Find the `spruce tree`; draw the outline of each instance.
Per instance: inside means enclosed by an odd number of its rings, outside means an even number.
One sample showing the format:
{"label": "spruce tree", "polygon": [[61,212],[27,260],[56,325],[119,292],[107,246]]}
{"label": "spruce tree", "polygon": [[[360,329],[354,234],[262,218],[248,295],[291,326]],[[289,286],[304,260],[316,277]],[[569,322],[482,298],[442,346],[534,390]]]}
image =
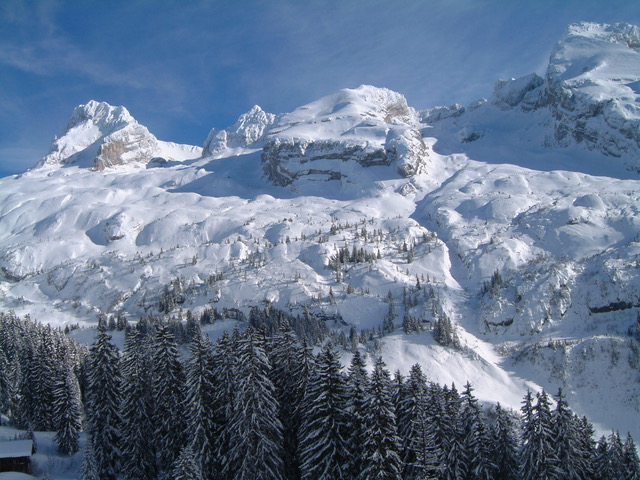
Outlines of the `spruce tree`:
{"label": "spruce tree", "polygon": [[522,446],[520,454],[520,464],[521,468],[520,477],[524,480],[536,480],[532,474],[536,461],[536,430],[534,422],[533,399],[532,393],[528,390],[524,398],[521,410],[522,436]]}
{"label": "spruce tree", "polygon": [[355,350],[348,372],[347,380],[348,392],[348,409],[350,421],[349,446],[349,453],[348,478],[356,478],[363,470],[362,447],[365,441],[367,434],[364,418],[366,411],[366,404],[369,380],[366,370],[366,364],[359,351]]}
{"label": "spruce tree", "polygon": [[462,395],[462,405],[460,419],[461,443],[463,451],[463,458],[466,463],[464,467],[465,473],[465,478],[469,480],[488,480],[494,478],[495,465],[490,455],[490,442],[487,429],[485,425],[479,405],[477,400],[473,394],[473,389],[468,382]]}
{"label": "spruce tree", "polygon": [[311,380],[303,404],[303,414],[299,437],[301,476],[302,480],[340,480],[349,478],[346,470],[348,466],[349,427],[348,422],[348,400],[345,380],[341,372],[341,367],[337,351],[331,344],[327,344],[318,356],[316,373]]}
{"label": "spruce tree", "polygon": [[206,336],[198,335],[192,339],[190,349],[191,355],[186,365],[186,429],[192,454],[201,472],[208,478],[212,478],[216,470],[215,433],[215,411],[213,407],[216,387],[213,370],[214,366],[213,348]]}
{"label": "spruce tree", "polygon": [[234,403],[228,425],[230,442],[230,454],[226,461],[225,470],[232,474],[233,480],[252,480],[258,478],[282,480],[282,426],[278,418],[279,406],[275,397],[275,389],[268,375],[271,368],[265,350],[264,336],[252,327],[248,327],[239,343],[238,358],[238,368],[236,374]]}
{"label": "spruce tree", "polygon": [[121,379],[118,349],[111,342],[111,337],[107,332],[105,323],[99,323],[97,337],[91,348],[87,361],[87,376],[86,409],[88,431],[93,445],[92,449],[98,474],[101,480],[115,480],[119,471],[120,453],[120,397]]}
{"label": "spruce tree", "polygon": [[494,475],[495,480],[517,480],[519,464],[517,435],[514,421],[510,414],[503,409],[499,403],[496,406],[496,416],[495,423],[492,429],[491,453],[496,469]]}
{"label": "spruce tree", "polygon": [[634,441],[630,434],[628,433],[624,444],[623,451],[624,477],[625,480],[640,480],[640,461]]}
{"label": "spruce tree", "polygon": [[190,445],[183,448],[176,462],[171,479],[174,480],[203,480],[203,476],[201,471],[200,466]]}
{"label": "spruce tree", "polygon": [[396,409],[398,432],[402,442],[402,453],[401,458],[404,465],[403,478],[410,479],[435,478],[439,470],[439,462],[440,452],[435,443],[434,428],[428,409],[429,398],[428,393],[428,386],[419,364],[414,364],[411,369],[409,376],[402,390],[402,396]]}
{"label": "spruce tree", "polygon": [[46,326],[44,329],[39,331],[35,347],[33,363],[29,367],[34,371],[31,375],[33,381],[35,381],[33,393],[34,394],[32,407],[33,419],[31,426],[34,430],[41,431],[50,431],[55,430],[53,410],[54,401],[53,396],[54,387],[57,381],[56,374],[58,373],[57,364],[59,358],[53,333],[50,326]]}
{"label": "spruce tree", "polygon": [[79,449],[79,439],[82,428],[82,419],[83,409],[81,399],[80,390],[77,379],[71,368],[68,359],[60,366],[59,371],[56,376],[57,380],[53,392],[53,419],[56,430],[55,441],[59,451],[65,455],[74,455]]}
{"label": "spruce tree", "polygon": [[535,407],[531,407],[531,394],[527,394],[523,408],[523,419],[524,423],[521,471],[522,480],[553,480],[560,479],[559,464],[555,449],[552,427],[552,419],[548,395],[543,391],[537,395],[537,402]]}
{"label": "spruce tree", "polygon": [[122,400],[121,404],[122,432],[122,469],[123,477],[127,480],[152,480],[156,478],[157,474],[154,437],[155,431],[152,417],[154,408],[151,387],[151,368],[149,355],[148,336],[141,331],[131,329],[126,335],[124,350],[122,358]]}
{"label": "spruce tree", "polygon": [[623,479],[625,474],[624,449],[623,445],[618,432],[612,431],[608,438],[608,447],[607,451],[608,463],[607,477],[613,480]]}
{"label": "spruce tree", "polygon": [[589,480],[598,478],[595,475],[596,448],[596,444],[594,440],[594,431],[593,427],[586,417],[579,418],[575,416],[574,420],[577,426],[578,452],[583,470],[583,478]]}
{"label": "spruce tree", "polygon": [[308,347],[299,343],[287,321],[281,321],[280,326],[280,331],[273,336],[270,343],[268,354],[272,369],[270,373],[270,377],[274,385],[276,398],[279,406],[279,419],[283,428],[283,474],[286,479],[296,479],[300,477],[298,451],[298,436],[301,420],[303,399],[313,368],[313,355]]}
{"label": "spruce tree", "polygon": [[580,480],[585,478],[586,467],[583,463],[579,448],[580,448],[577,430],[577,426],[574,419],[574,416],[569,408],[561,389],[560,389],[556,398],[556,407],[552,415],[552,434],[554,439],[555,449],[555,453],[558,459],[558,465],[560,477],[567,480]]}
{"label": "spruce tree", "polygon": [[180,361],[179,355],[174,337],[166,326],[162,326],[156,332],[153,344],[152,387],[153,397],[153,407],[154,443],[156,447],[156,463],[160,474],[169,474],[185,442],[185,419],[183,414],[185,381],[183,367]]}
{"label": "spruce tree", "polygon": [[10,407],[10,392],[11,388],[10,369],[10,365],[8,360],[4,351],[0,345],[0,414],[8,414]]}
{"label": "spruce tree", "polygon": [[460,420],[461,406],[462,401],[454,385],[449,389],[444,391],[445,408],[447,417],[446,434],[448,438],[447,447],[443,452],[443,461],[442,480],[463,480],[467,472],[468,461],[466,451],[463,444],[464,433],[462,429],[462,424]]}
{"label": "spruce tree", "polygon": [[609,462],[609,448],[607,440],[605,436],[602,436],[597,443],[595,451],[595,456],[593,464],[594,466],[594,479],[601,480],[611,480]]}
{"label": "spruce tree", "polygon": [[88,437],[83,450],[83,455],[81,467],[81,474],[82,480],[102,480],[97,463],[94,449],[93,444],[90,437]]}
{"label": "spruce tree", "polygon": [[44,431],[54,430],[52,409],[53,401],[52,393],[55,380],[55,373],[53,365],[54,359],[48,349],[43,343],[44,339],[40,331],[30,331],[25,341],[25,347],[21,353],[21,374],[19,389],[17,409],[15,413],[18,427],[23,428],[31,427],[35,430]]}
{"label": "spruce tree", "polygon": [[367,434],[363,448],[363,459],[364,467],[359,479],[399,480],[402,478],[403,465],[399,455],[401,447],[401,442],[397,432],[396,420],[394,408],[391,398],[391,384],[389,374],[382,359],[377,359],[369,384],[367,400],[365,406],[365,414],[364,421]]}
{"label": "spruce tree", "polygon": [[447,387],[441,387],[432,381],[428,387],[430,402],[427,406],[428,415],[431,433],[434,445],[434,453],[437,455],[438,479],[443,475],[446,461],[446,454],[450,447],[451,441],[455,433],[455,419],[451,417],[450,411],[447,407]]}
{"label": "spruce tree", "polygon": [[232,413],[235,396],[236,373],[238,368],[237,353],[239,347],[240,335],[236,329],[231,336],[224,332],[216,343],[213,359],[213,376],[216,387],[212,404],[210,406],[214,424],[212,438],[216,438],[213,470],[217,473],[215,478],[231,479],[231,472],[227,476],[224,472],[224,465],[230,454],[230,431],[228,427]]}

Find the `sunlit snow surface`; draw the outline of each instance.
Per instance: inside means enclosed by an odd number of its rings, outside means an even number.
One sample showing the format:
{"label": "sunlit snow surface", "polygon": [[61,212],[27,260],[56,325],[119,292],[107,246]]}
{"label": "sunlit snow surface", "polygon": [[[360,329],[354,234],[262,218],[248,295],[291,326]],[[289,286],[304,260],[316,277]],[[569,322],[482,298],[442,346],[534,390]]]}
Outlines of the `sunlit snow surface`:
{"label": "sunlit snow surface", "polygon": [[[517,408],[527,388],[544,388],[554,394],[561,385],[578,413],[589,415],[600,430],[615,428],[640,436],[638,367],[640,358],[635,336],[640,297],[640,180],[626,165],[636,157],[628,141],[603,145],[630,150],[619,158],[603,153],[597,144],[556,138],[556,113],[540,99],[554,85],[532,76],[501,85],[493,99],[464,110],[446,109],[416,112],[399,93],[368,86],[345,90],[276,117],[255,108],[228,130],[211,132],[205,157],[189,158],[195,150],[161,142],[161,159],[138,161],[98,171],[92,168],[97,139],[110,134],[83,118],[57,140],[75,160],[57,157],[22,175],[0,179],[0,306],[57,325],[73,323],[94,324],[98,312],[125,311],[131,320],[146,313],[156,313],[160,292],[179,276],[191,290],[182,308],[242,308],[268,304],[300,314],[304,307],[341,315],[346,324],[334,328],[375,329],[388,311],[387,293],[393,295],[398,327],[404,314],[403,291],[414,292],[417,284],[434,296],[409,309],[408,314],[431,321],[433,301],[457,323],[462,350],[437,346],[430,331],[406,336],[400,329],[382,339],[380,350],[391,370],[406,371],[418,361],[430,380],[461,386],[469,379],[480,398]],[[640,69],[635,49],[612,40],[613,33],[584,24],[585,33],[571,29],[549,64],[562,83],[590,106],[604,99],[628,113],[616,117],[614,109],[588,119],[615,137],[617,117],[638,127],[632,91]],[[275,186],[265,175],[262,148],[269,143],[314,146],[317,159],[301,154],[288,164],[294,179],[284,187]],[[416,139],[372,167],[335,155],[356,145],[374,152],[386,152],[398,137]],[[382,257],[374,262],[346,266],[340,280],[328,265],[338,248],[355,246]],[[418,174],[401,175],[398,162],[419,151]],[[484,284],[498,270],[503,282],[482,295]],[[594,85],[568,83],[589,72]],[[586,64],[601,51],[607,67]],[[414,246],[412,262],[402,245]],[[123,117],[127,127],[136,121]],[[87,342],[91,335],[77,334]]]}

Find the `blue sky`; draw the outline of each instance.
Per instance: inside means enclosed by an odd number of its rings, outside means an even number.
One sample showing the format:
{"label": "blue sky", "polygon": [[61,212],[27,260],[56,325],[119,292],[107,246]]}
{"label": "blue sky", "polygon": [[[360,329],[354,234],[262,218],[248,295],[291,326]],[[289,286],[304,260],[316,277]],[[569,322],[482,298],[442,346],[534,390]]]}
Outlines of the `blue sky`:
{"label": "blue sky", "polygon": [[25,171],[46,154],[52,139],[63,128],[73,108],[92,99],[126,106],[136,119],[162,140],[201,145],[212,127],[225,128],[256,103],[272,113],[283,113],[341,88],[369,84],[390,88],[405,95],[410,105],[419,109],[437,105],[466,104],[477,98],[490,96],[495,80],[543,72],[550,52],[567,24],[581,20],[640,24],[640,3],[636,0],[385,0],[211,0],[207,1],[131,0],[125,1],[1,0],[0,5],[0,176]]}

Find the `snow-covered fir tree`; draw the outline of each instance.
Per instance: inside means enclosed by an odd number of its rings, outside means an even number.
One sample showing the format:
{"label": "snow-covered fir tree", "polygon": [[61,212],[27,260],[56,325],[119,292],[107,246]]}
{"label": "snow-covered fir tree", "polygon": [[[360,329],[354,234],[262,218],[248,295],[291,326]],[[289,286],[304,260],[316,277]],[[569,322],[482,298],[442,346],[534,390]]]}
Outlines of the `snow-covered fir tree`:
{"label": "snow-covered fir tree", "polygon": [[171,478],[173,480],[203,480],[203,475],[199,463],[196,459],[196,457],[190,445],[183,448],[176,462]]}
{"label": "snow-covered fir tree", "polygon": [[560,479],[560,471],[559,462],[554,444],[553,429],[549,398],[545,391],[537,394],[537,404],[533,407],[530,393],[526,397],[522,408],[523,418],[523,441],[521,455],[521,472],[522,480],[553,480]]}
{"label": "snow-covered fir tree", "polygon": [[623,448],[623,453],[624,475],[625,480],[640,480],[640,461],[635,443],[630,434],[627,435]]}
{"label": "snow-covered fir tree", "polygon": [[121,385],[120,362],[118,349],[111,341],[111,337],[107,332],[105,323],[99,323],[96,339],[90,350],[87,360],[87,378],[86,411],[88,431],[92,444],[92,449],[98,474],[101,480],[115,480],[120,468],[120,451],[121,446],[120,429],[121,425],[120,412],[120,391]]}
{"label": "snow-covered fir tree", "polygon": [[624,447],[622,441],[618,432],[612,431],[608,437],[608,447],[607,451],[608,463],[608,467],[605,475],[606,475],[607,480],[615,480],[625,478],[624,451]]}
{"label": "snow-covered fir tree", "polygon": [[82,480],[101,480],[102,478],[99,472],[99,468],[96,459],[93,443],[90,436],[86,440],[83,451],[83,455],[81,467],[81,476]]}
{"label": "snow-covered fir tree", "polygon": [[598,441],[595,450],[595,455],[593,463],[593,479],[609,480],[610,473],[609,468],[608,443],[606,438],[603,434]]}
{"label": "snow-covered fir tree", "polygon": [[561,388],[556,397],[556,407],[552,414],[552,432],[555,448],[555,453],[558,459],[558,465],[560,478],[568,480],[578,480],[586,477],[588,466],[584,464],[584,456],[580,450],[577,421],[569,408]]}
{"label": "snow-covered fir tree", "polygon": [[63,454],[68,455],[74,455],[79,449],[79,439],[82,428],[83,407],[77,378],[72,369],[69,358],[60,365],[56,374],[56,382],[53,389],[53,420],[56,430],[55,441],[59,451]]}
{"label": "snow-covered fir tree", "polygon": [[195,460],[199,467],[201,473],[205,474],[207,478],[212,478],[216,470],[215,447],[215,415],[214,402],[216,386],[214,376],[214,363],[213,348],[208,338],[199,334],[192,338],[190,349],[190,357],[186,364],[186,429],[188,436],[188,442]]}
{"label": "snow-covered fir tree", "polygon": [[230,421],[234,404],[236,375],[238,361],[237,356],[240,338],[240,334],[236,329],[231,336],[226,332],[221,335],[215,345],[213,363],[213,376],[216,387],[213,402],[210,407],[212,411],[214,423],[214,429],[212,437],[216,439],[215,448],[215,464],[212,468],[216,478],[230,479],[232,472],[225,472],[224,468],[226,459],[230,457],[231,430],[227,427]]}
{"label": "snow-covered fir tree", "polygon": [[469,461],[465,447],[463,444],[464,434],[460,417],[462,401],[454,384],[450,389],[445,389],[444,394],[446,417],[444,426],[447,433],[446,447],[443,449],[442,472],[442,480],[464,480],[467,473]]}
{"label": "snow-covered fir tree", "polygon": [[275,389],[269,377],[270,366],[265,350],[265,336],[252,327],[248,327],[239,342],[238,361],[235,382],[235,394],[233,406],[227,427],[229,432],[230,444],[229,456],[225,462],[225,468],[234,480],[249,480],[260,478],[278,480],[283,478],[282,445],[282,426],[278,417],[279,406],[275,396]]}
{"label": "snow-covered fir tree", "polygon": [[122,421],[122,475],[127,480],[153,480],[157,477],[156,458],[156,451],[154,439],[154,426],[152,418],[154,408],[151,385],[151,371],[149,343],[149,335],[140,330],[132,328],[126,335],[124,350],[122,357],[122,397],[120,410]]}
{"label": "snow-covered fir tree", "polygon": [[156,462],[160,475],[169,474],[185,442],[184,389],[184,372],[174,337],[166,326],[162,326],[156,332],[153,344],[152,382],[153,414],[152,418],[154,427],[154,443],[157,451],[156,456]]}
{"label": "snow-covered fir tree", "polygon": [[348,393],[348,407],[350,422],[349,445],[349,455],[348,476],[355,479],[363,470],[362,446],[365,441],[367,433],[364,419],[366,411],[366,404],[368,392],[369,379],[366,370],[366,364],[359,350],[356,350],[352,358],[347,377]]}
{"label": "snow-covered fir tree", "polygon": [[276,398],[279,406],[279,419],[283,428],[283,475],[285,479],[297,479],[300,475],[300,470],[298,454],[298,436],[301,420],[303,399],[310,378],[314,369],[313,355],[308,347],[300,344],[296,336],[290,327],[289,322],[285,320],[280,323],[279,330],[268,343],[268,354],[272,369],[270,373],[270,377],[274,385]]}
{"label": "snow-covered fir tree", "polygon": [[466,460],[465,471],[465,479],[470,480],[494,480],[495,465],[490,453],[490,441],[488,429],[487,429],[477,400],[473,394],[473,389],[470,383],[467,383],[462,394],[462,399],[460,419],[460,432],[462,435],[461,442],[464,452],[464,459]]}
{"label": "snow-covered fir tree", "polygon": [[390,480],[401,480],[403,466],[399,453],[401,449],[401,442],[397,431],[395,411],[391,397],[391,383],[389,374],[382,359],[378,357],[373,370],[368,387],[365,409],[364,423],[367,434],[363,447],[363,468],[358,478],[363,480],[367,479]]}
{"label": "snow-covered fir tree", "polygon": [[302,480],[318,480],[322,479],[341,480],[349,478],[346,469],[348,465],[347,454],[349,450],[348,397],[345,378],[342,374],[338,353],[333,345],[328,343],[317,357],[317,369],[309,384],[303,405],[303,414],[299,437],[301,476]]}
{"label": "snow-covered fir tree", "polygon": [[441,452],[437,449],[433,432],[433,426],[427,409],[429,401],[428,392],[428,383],[418,363],[411,367],[409,376],[401,391],[401,397],[396,409],[398,430],[402,443],[402,459],[404,466],[403,479],[437,478],[439,471],[439,460]]}
{"label": "snow-covered fir tree", "polygon": [[503,409],[499,402],[495,409],[495,422],[491,430],[491,457],[495,465],[495,469],[494,476],[495,480],[516,480],[518,477],[519,460],[518,455],[518,440],[514,417]]}
{"label": "snow-covered fir tree", "polygon": [[11,382],[10,365],[5,353],[4,349],[0,349],[0,413],[8,413],[10,406],[10,398]]}

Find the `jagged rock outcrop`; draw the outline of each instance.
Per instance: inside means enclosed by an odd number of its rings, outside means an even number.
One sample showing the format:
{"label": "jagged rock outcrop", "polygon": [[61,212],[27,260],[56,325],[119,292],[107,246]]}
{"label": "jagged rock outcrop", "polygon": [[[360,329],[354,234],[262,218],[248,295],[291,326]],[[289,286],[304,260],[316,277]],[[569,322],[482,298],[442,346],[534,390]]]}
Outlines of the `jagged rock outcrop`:
{"label": "jagged rock outcrop", "polygon": [[95,169],[100,171],[113,166],[134,163],[146,163],[154,158],[161,157],[168,160],[183,160],[200,156],[201,151],[199,147],[178,144],[160,141],[144,126],[138,123],[123,106],[114,107],[105,102],[91,101],[75,108],[62,134],[54,139],[49,152],[37,166],[74,164]]}
{"label": "jagged rock outcrop", "polygon": [[541,107],[546,105],[546,97],[545,92],[540,88],[544,86],[544,79],[535,73],[516,79],[504,80],[500,80],[495,84],[492,99],[492,103],[502,110],[508,110],[517,106],[523,111],[527,112]]}
{"label": "jagged rock outcrop", "polygon": [[225,129],[212,129],[204,143],[203,150],[203,156],[207,156],[219,154],[230,148],[245,148],[255,144],[264,137],[265,133],[270,126],[274,123],[276,116],[266,112],[256,105],[246,113],[240,116],[235,124]]}
{"label": "jagged rock outcrop", "polygon": [[389,131],[385,145],[385,150],[390,163],[394,163],[399,174],[405,178],[425,172],[426,164],[429,156],[428,149],[421,134],[418,130],[410,128],[396,128]]}

